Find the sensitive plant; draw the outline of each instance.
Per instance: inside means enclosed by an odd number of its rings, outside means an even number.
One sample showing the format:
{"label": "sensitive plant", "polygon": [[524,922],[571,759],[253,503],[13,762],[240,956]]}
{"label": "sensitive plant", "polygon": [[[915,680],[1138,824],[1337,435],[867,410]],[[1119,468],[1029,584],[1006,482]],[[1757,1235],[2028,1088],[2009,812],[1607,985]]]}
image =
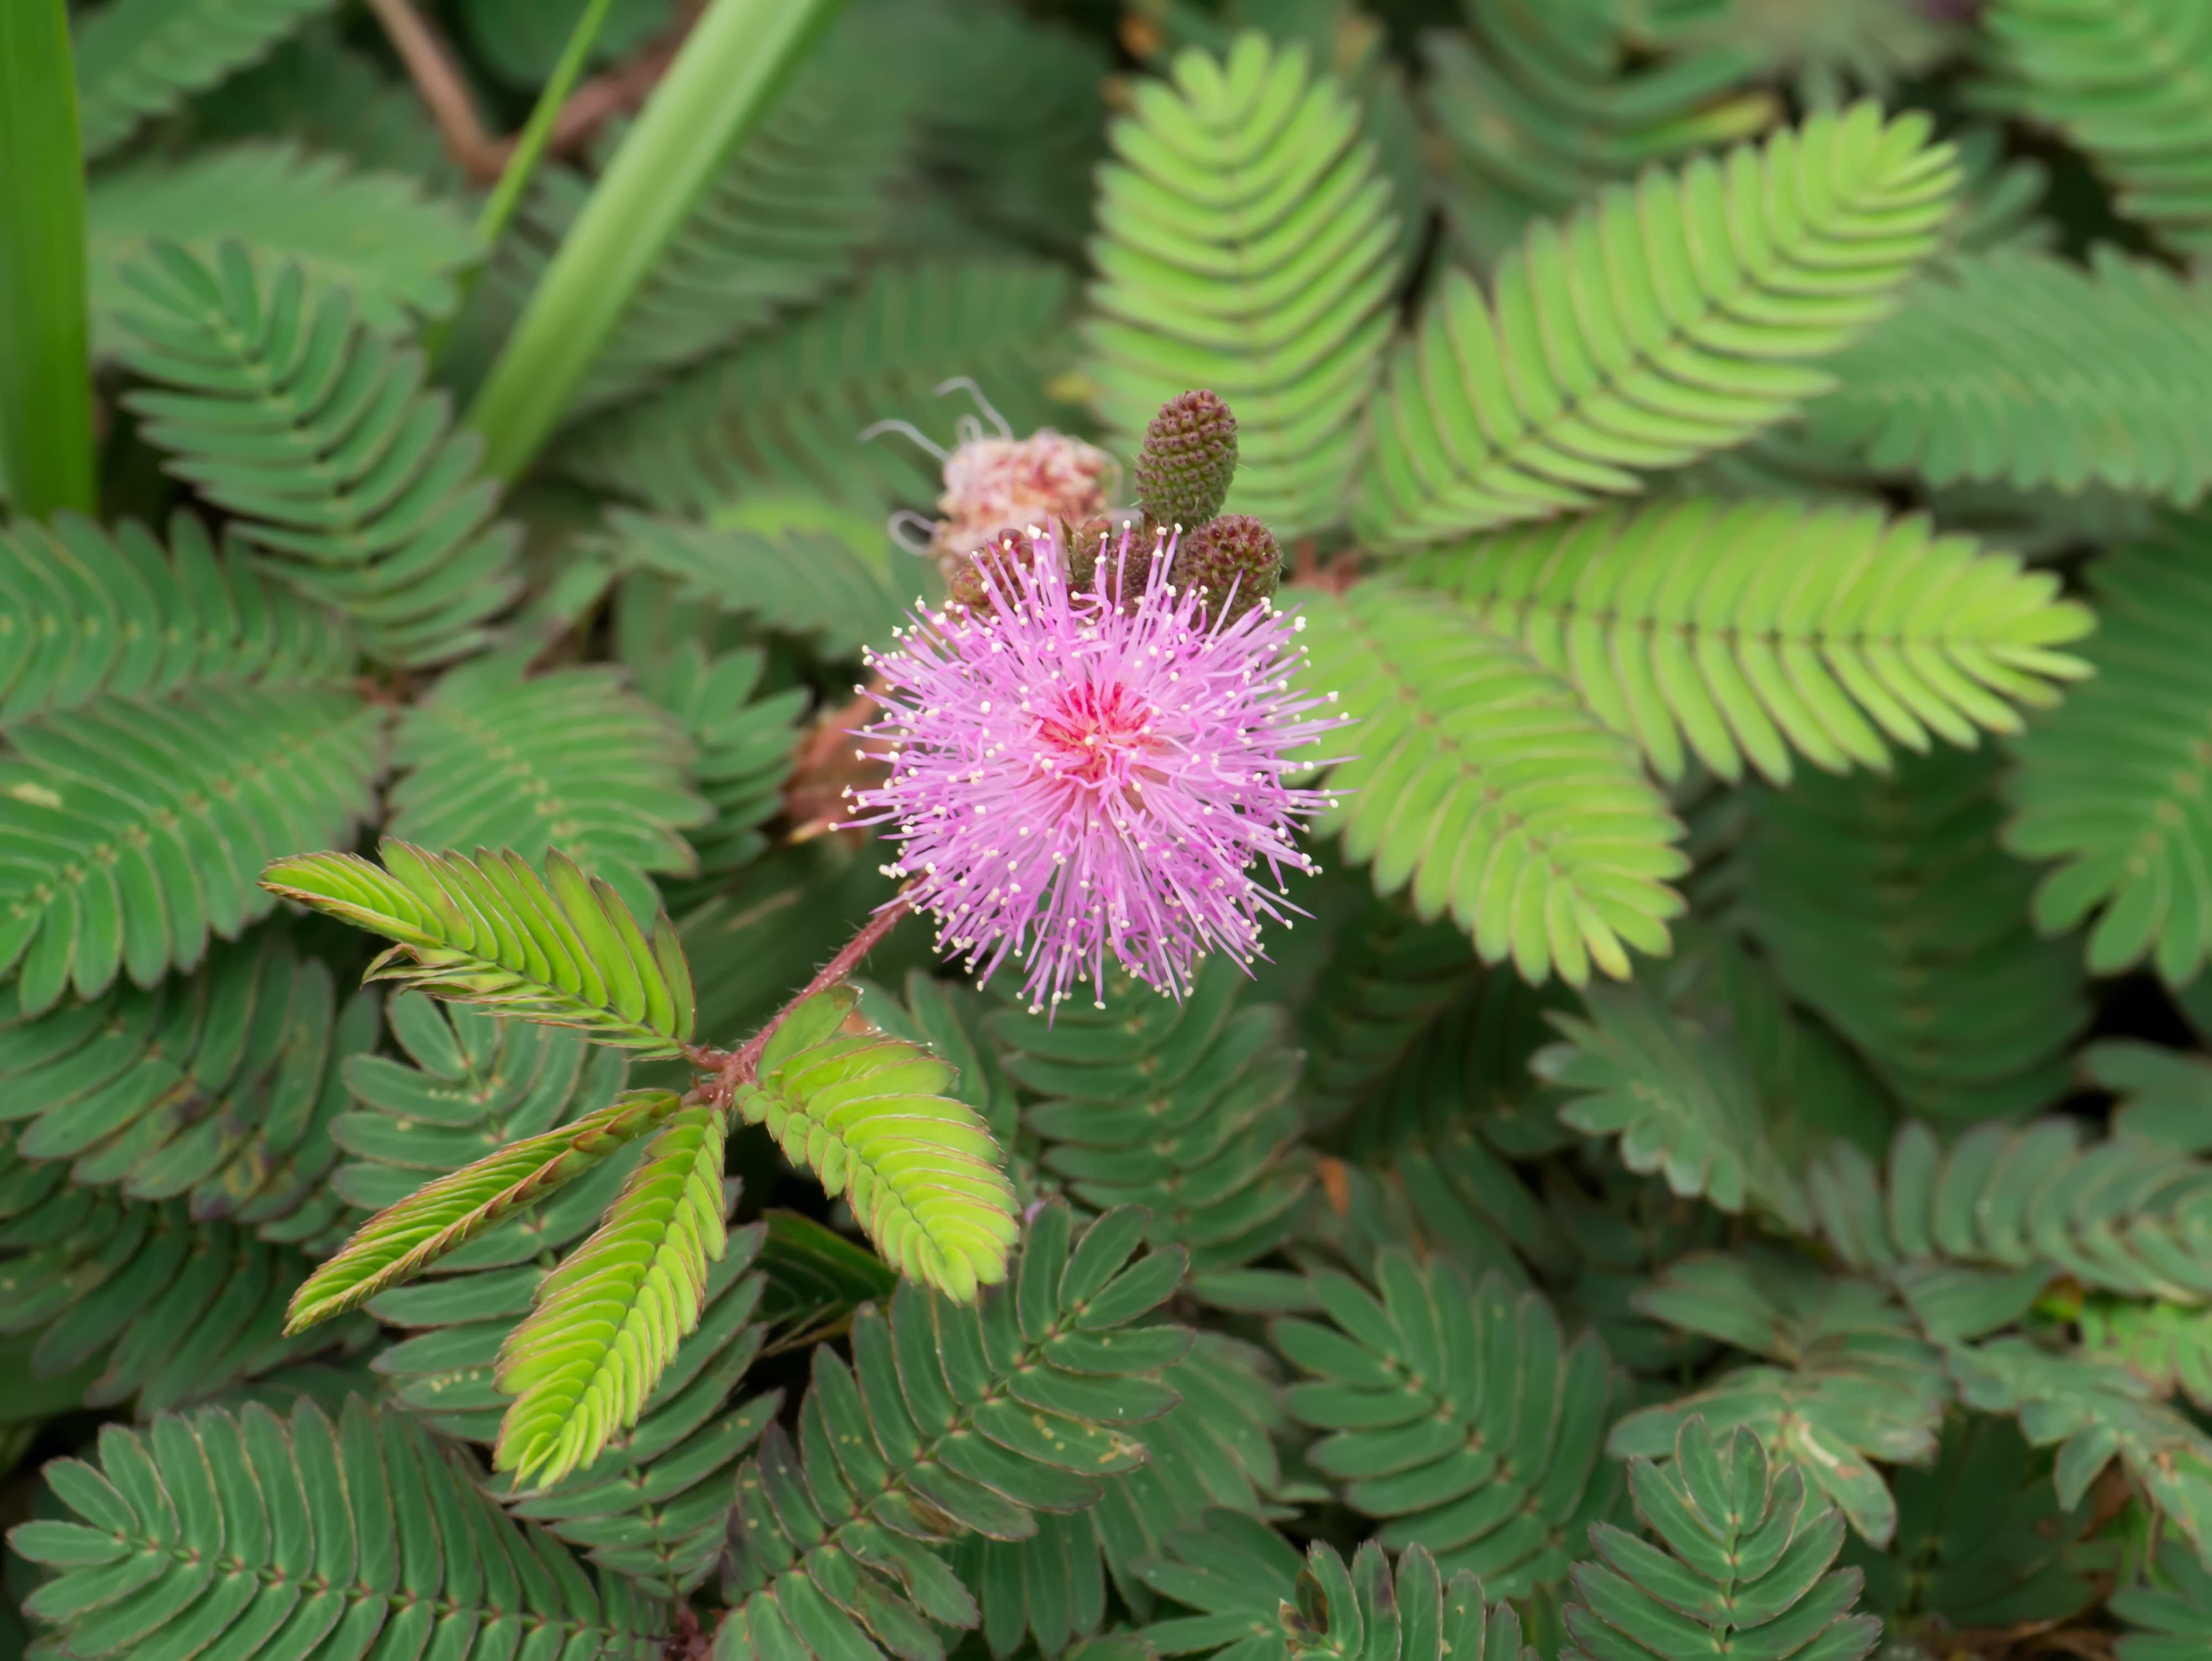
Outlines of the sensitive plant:
{"label": "sensitive plant", "polygon": [[0,1657],[714,1656],[725,1661],[1346,1657],[2196,1658],[2212,1642],[2212,1093],[2207,1074],[2208,344],[2201,253],[2212,29],[2192,0],[36,0],[0,40],[0,1446],[9,1495]]}

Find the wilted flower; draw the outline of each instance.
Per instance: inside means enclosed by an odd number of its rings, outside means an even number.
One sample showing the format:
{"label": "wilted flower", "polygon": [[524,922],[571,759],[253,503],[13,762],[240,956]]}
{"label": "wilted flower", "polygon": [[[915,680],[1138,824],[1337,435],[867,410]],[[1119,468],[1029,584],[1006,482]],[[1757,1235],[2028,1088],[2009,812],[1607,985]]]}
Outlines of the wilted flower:
{"label": "wilted flower", "polygon": [[894,521],[895,534],[908,526],[927,537],[927,546],[911,545],[913,551],[933,553],[948,583],[974,551],[1031,523],[1079,522],[1107,511],[1109,492],[1119,481],[1119,465],[1109,453],[1081,440],[1045,428],[1020,439],[969,379],[960,376],[937,387],[939,394],[956,388],[968,391],[996,431],[988,431],[975,416],[963,416],[956,424],[957,443],[948,452],[905,420],[879,421],[863,431],[863,439],[887,432],[902,433],[939,462],[943,488],[936,521],[903,512]]}
{"label": "wilted flower", "polygon": [[[1024,987],[1037,1008],[1087,980],[1102,997],[1109,956],[1137,978],[1176,996],[1188,990],[1198,958],[1218,949],[1248,963],[1258,953],[1261,921],[1296,910],[1256,879],[1263,869],[1279,891],[1285,867],[1314,868],[1291,839],[1299,824],[1328,805],[1326,792],[1288,787],[1284,776],[1324,759],[1291,755],[1342,723],[1328,697],[1292,690],[1303,623],[1265,604],[1210,624],[1200,594],[1170,585],[1171,549],[1133,548],[1128,530],[1097,561],[1094,588],[1071,588],[1060,532],[1042,527],[986,551],[975,566],[988,603],[920,613],[896,650],[872,656],[884,712],[865,735],[890,744],[894,758],[887,783],[854,794],[855,824],[892,824],[900,850],[890,873],[911,879],[904,901],[938,918],[940,946],[986,980],[1010,954],[1029,964]],[[1149,572],[1137,605],[1117,607],[1105,598],[1113,572]]]}

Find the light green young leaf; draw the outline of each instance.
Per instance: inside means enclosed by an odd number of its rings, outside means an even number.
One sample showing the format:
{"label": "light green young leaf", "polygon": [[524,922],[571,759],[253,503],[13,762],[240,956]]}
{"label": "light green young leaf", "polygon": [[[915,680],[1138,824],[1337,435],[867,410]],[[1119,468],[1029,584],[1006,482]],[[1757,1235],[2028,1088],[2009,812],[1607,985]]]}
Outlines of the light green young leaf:
{"label": "light green young leaf", "polygon": [[292,1334],[362,1305],[388,1288],[400,1284],[501,1220],[543,1201],[622,1147],[654,1129],[680,1110],[681,1098],[666,1091],[636,1091],[553,1131],[523,1139],[420,1189],[416,1193],[368,1219],[337,1254],[323,1262],[292,1297],[285,1330]]}
{"label": "light green young leaf", "polygon": [[1018,1231],[1013,1189],[1001,1169],[1002,1155],[978,1113],[948,1095],[952,1069],[924,1047],[871,1031],[854,1035],[842,1030],[858,1001],[854,990],[842,986],[807,1001],[780,1026],[761,1055],[757,1083],[739,1088],[735,1105],[747,1123],[764,1125],[793,1163],[814,1171],[828,1193],[846,1199],[881,1256],[904,1274],[960,1302],[973,1302],[980,1287],[1001,1281]]}
{"label": "light green young leaf", "polygon": [[502,1424],[493,1461],[496,1469],[549,1485],[595,1458],[614,1435],[633,1425],[683,1338],[696,1328],[706,1293],[708,1262],[720,1260],[726,1247],[722,1180],[725,1121],[714,1107],[682,1106],[665,1121],[598,1230],[539,1284],[532,1312],[514,1330],[502,1348],[494,1378],[499,1389],[517,1397]]}
{"label": "light green young leaf", "polygon": [[690,970],[678,937],[665,912],[657,916],[648,939],[612,889],[556,851],[548,854],[544,879],[513,851],[437,854],[388,837],[380,843],[386,870],[354,854],[322,853],[278,859],[264,871],[263,887],[398,942],[373,965],[370,977],[544,1024],[576,1027],[598,1042],[664,1057],[678,1054],[691,1037],[695,1013]]}

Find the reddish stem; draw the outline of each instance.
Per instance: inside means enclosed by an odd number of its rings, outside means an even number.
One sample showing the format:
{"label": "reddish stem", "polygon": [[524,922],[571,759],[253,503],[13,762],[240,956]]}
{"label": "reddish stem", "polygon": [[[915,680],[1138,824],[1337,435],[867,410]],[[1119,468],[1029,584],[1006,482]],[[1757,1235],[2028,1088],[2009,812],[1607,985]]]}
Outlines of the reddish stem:
{"label": "reddish stem", "polygon": [[770,1038],[799,1007],[811,998],[845,980],[911,911],[902,897],[876,911],[857,933],[762,1029],[733,1052],[698,1046],[686,1050],[687,1057],[702,1068],[717,1075],[701,1088],[707,1096],[726,1102],[738,1086],[756,1081],[760,1057]]}

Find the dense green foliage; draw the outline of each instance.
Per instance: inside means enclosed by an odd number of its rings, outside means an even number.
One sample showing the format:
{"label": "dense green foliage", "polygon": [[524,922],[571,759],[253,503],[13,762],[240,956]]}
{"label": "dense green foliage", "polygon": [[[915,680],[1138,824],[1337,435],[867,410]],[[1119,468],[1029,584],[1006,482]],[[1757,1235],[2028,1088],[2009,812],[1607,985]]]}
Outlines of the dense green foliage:
{"label": "dense green foliage", "polygon": [[[83,247],[11,248],[0,354],[0,1661],[2198,1661],[2212,1651],[2212,0],[20,0],[72,46],[76,97],[18,98],[27,33],[0,29],[0,103],[26,113],[0,217],[82,228]],[[894,855],[839,818],[888,762],[862,727],[873,659],[991,534],[1139,507],[1192,534],[1176,570],[1235,570],[1297,613],[1304,685],[1346,716],[1297,781],[1333,788],[1251,976],[1216,958],[1172,999],[1121,977],[1036,1013],[1012,962],[979,987],[897,905]],[[568,51],[586,78],[541,156],[514,135]],[[712,151],[675,130],[713,105]]]}

